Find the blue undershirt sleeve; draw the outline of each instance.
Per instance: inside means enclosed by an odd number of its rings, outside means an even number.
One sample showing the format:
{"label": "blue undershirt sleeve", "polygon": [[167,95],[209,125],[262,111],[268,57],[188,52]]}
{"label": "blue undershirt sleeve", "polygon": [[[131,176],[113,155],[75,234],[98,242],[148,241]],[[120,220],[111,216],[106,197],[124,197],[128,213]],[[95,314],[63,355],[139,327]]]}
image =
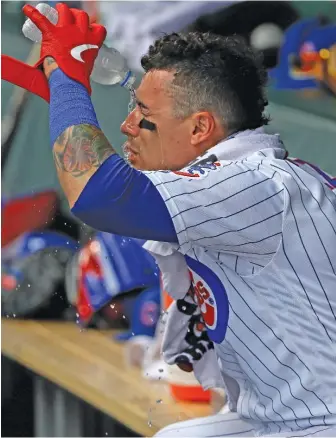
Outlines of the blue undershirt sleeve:
{"label": "blue undershirt sleeve", "polygon": [[90,179],[81,193],[72,209],[72,213],[85,223],[95,229],[121,235],[143,239],[176,243],[178,242],[174,226],[168,210],[160,194],[147,176],[128,165],[119,155],[113,154],[104,162]]}

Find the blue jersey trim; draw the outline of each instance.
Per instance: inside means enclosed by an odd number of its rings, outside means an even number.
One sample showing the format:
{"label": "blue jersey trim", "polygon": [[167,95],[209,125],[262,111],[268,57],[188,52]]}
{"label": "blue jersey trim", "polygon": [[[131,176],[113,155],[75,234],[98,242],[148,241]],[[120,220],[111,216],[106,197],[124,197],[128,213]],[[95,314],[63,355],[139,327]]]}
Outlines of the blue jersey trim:
{"label": "blue jersey trim", "polygon": [[121,235],[142,239],[178,243],[176,232],[168,210],[160,194],[147,176],[128,165],[119,155],[113,153],[99,168],[86,185],[72,209],[72,213],[85,223],[95,229]]}

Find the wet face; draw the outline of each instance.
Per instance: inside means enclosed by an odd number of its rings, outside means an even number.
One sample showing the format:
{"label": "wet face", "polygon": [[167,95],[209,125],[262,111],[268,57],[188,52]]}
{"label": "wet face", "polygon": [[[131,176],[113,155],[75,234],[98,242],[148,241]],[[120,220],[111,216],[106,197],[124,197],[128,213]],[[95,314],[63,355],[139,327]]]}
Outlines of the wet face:
{"label": "wet face", "polygon": [[174,96],[171,92],[170,86],[175,74],[171,72],[154,70],[146,74],[136,92],[137,106],[128,116],[121,126],[121,132],[127,136],[127,141],[124,146],[129,161],[132,166],[140,170],[177,170],[182,168],[200,155],[207,149],[215,145],[219,132],[218,124],[212,114],[207,112],[200,112],[185,118],[179,118],[174,115]]}

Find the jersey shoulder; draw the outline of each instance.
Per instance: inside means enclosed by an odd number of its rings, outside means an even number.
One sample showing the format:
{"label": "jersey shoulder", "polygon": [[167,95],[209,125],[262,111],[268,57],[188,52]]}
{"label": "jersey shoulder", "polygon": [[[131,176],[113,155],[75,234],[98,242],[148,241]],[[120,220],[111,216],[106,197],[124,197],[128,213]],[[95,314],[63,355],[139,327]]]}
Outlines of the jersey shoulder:
{"label": "jersey shoulder", "polygon": [[203,159],[200,159],[177,171],[157,171],[156,174],[165,175],[183,180],[195,181],[195,182],[203,180],[210,176],[214,179],[221,178],[224,172],[226,174],[234,173],[238,170],[244,168],[247,163],[242,161],[219,160],[216,155],[212,154],[213,155],[208,156]]}
{"label": "jersey shoulder", "polygon": [[263,155],[255,155],[238,160],[221,160],[214,154],[199,159],[178,171],[165,170],[155,171],[145,171],[146,176],[153,181],[154,185],[159,189],[164,187],[170,191],[175,191],[179,187],[184,187],[191,186],[196,188],[197,186],[207,188],[217,187],[217,185],[231,180],[231,178],[237,178],[248,185],[252,185],[266,176],[270,179],[274,171],[270,167],[262,163],[267,161]]}
{"label": "jersey shoulder", "polygon": [[205,158],[197,161],[178,171],[172,172],[177,175],[182,177],[196,179],[200,179],[204,178],[213,172],[217,172],[221,170],[226,164],[231,162],[225,162],[219,161],[215,154],[213,154]]}

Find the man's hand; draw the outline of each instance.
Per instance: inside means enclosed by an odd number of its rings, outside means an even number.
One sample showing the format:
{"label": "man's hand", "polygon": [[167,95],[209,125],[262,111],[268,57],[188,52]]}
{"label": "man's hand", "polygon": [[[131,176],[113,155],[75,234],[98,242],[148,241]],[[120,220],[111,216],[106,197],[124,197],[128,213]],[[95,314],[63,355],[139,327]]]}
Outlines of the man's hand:
{"label": "man's hand", "polygon": [[[83,11],[68,8],[66,4],[57,4],[57,8],[59,16],[57,26],[54,25],[34,7],[27,5],[23,8],[25,14],[35,23],[42,33],[42,39],[40,59],[35,65],[31,66],[9,56],[1,55],[2,64],[1,69],[1,78],[9,82],[24,88],[49,102],[49,96],[48,78],[57,65],[71,78],[81,83],[91,92],[90,82],[89,78],[98,52],[106,36],[106,30],[103,26],[96,24],[90,24],[88,15]],[[45,74],[40,69],[43,63]]]}
{"label": "man's hand", "polygon": [[90,25],[88,14],[83,11],[75,9],[70,9],[65,3],[60,3],[55,6],[58,12],[58,21],[56,25],[53,24],[35,8],[30,5],[25,5],[23,9],[24,14],[31,19],[40,30],[42,34],[41,57],[37,65],[45,64],[47,77],[50,71],[44,62],[45,58],[49,57],[53,58],[64,73],[71,78],[83,84],[91,94],[90,77],[96,56],[106,36],[106,29],[102,26],[94,23]]}
{"label": "man's hand", "polygon": [[47,57],[43,62],[43,69],[46,76],[48,80],[49,80],[51,73],[58,68],[59,68],[58,65],[55,60],[51,57]]}

